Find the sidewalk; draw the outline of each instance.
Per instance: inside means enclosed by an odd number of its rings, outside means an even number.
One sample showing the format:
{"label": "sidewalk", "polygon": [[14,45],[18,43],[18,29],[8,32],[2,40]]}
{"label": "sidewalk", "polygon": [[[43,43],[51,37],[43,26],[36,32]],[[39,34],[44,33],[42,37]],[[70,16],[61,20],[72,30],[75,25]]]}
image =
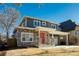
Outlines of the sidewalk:
{"label": "sidewalk", "polygon": [[79,46],[72,46],[74,45],[70,46],[66,46],[62,45],[64,46],[55,46],[43,47],[39,47],[42,49],[46,49],[57,48],[79,48]]}

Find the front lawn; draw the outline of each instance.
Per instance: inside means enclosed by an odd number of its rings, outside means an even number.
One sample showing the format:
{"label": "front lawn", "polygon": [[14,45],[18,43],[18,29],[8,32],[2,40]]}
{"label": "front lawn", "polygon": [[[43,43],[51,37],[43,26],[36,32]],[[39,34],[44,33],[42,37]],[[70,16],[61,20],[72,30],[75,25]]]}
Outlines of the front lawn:
{"label": "front lawn", "polygon": [[8,50],[4,51],[0,51],[0,55],[7,56],[79,56],[79,48],[78,47],[72,48],[74,47],[70,48],[55,48],[47,49],[33,48],[28,48],[18,49]]}

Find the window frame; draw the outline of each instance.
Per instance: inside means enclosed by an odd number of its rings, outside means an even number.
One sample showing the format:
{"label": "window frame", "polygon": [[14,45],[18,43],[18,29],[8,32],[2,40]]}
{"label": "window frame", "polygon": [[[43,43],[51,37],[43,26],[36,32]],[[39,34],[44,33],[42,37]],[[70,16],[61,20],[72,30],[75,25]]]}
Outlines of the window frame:
{"label": "window frame", "polygon": [[[33,26],[36,26],[34,27],[38,26],[37,21],[38,20],[34,20],[33,22]],[[35,25],[35,23],[36,23],[36,24]]]}
{"label": "window frame", "polygon": [[[33,25],[33,26],[37,27],[35,26],[41,26],[41,21],[36,20],[32,21],[34,22]],[[36,24],[35,25],[35,23],[36,23]]]}
{"label": "window frame", "polygon": [[[46,25],[46,22],[42,22],[42,27],[43,26],[47,26]],[[44,23],[45,23],[44,25],[43,23]]]}
{"label": "window frame", "polygon": [[77,36],[79,36],[79,31],[75,31],[75,36],[79,37]]}
{"label": "window frame", "polygon": [[[33,33],[25,33],[25,32],[21,32],[21,42],[33,42],[34,37],[33,37]],[[32,41],[29,40],[29,41],[26,40],[26,34],[29,35],[29,37],[32,35],[31,39],[32,38]],[[25,35],[25,41],[22,40],[23,37],[22,35]],[[30,34],[31,34],[31,35]],[[30,39],[30,38],[29,39]]]}
{"label": "window frame", "polygon": [[56,25],[55,24],[51,24],[51,28],[56,29]]}
{"label": "window frame", "polygon": [[38,21],[38,26],[41,26],[41,21]]}

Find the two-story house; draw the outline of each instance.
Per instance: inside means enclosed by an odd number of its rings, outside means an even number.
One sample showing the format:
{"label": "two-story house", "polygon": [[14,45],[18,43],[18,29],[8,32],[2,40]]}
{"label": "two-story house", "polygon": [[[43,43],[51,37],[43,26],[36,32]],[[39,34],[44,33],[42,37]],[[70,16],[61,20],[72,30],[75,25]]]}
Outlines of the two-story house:
{"label": "two-story house", "polygon": [[[75,45],[79,45],[79,25],[76,25],[74,29],[74,30],[69,31],[69,42],[71,42],[71,44]],[[72,42],[73,41],[75,42]]]}
{"label": "two-story house", "polygon": [[66,32],[70,33],[69,34],[69,44],[72,45],[79,45],[79,25],[78,25],[73,21],[70,19],[66,21],[65,21],[61,23],[60,23],[59,27],[61,28],[61,31]]}
{"label": "two-story house", "polygon": [[33,46],[42,47],[46,47],[44,46],[49,47],[50,47],[58,45],[68,45],[68,33],[67,32],[63,32],[59,31],[62,29],[59,28],[59,24],[52,22],[47,21],[38,19],[37,18],[29,17],[24,17],[22,21],[18,27],[16,27],[14,31],[15,37],[17,40],[17,46],[20,47]]}

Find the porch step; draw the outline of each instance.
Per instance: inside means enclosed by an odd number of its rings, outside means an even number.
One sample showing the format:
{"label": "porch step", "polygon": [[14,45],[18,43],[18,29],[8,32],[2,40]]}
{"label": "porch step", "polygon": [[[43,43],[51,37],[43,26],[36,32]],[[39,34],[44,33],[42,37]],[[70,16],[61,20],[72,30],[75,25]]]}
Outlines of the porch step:
{"label": "porch step", "polygon": [[54,46],[52,45],[40,45],[39,48],[52,48]]}

